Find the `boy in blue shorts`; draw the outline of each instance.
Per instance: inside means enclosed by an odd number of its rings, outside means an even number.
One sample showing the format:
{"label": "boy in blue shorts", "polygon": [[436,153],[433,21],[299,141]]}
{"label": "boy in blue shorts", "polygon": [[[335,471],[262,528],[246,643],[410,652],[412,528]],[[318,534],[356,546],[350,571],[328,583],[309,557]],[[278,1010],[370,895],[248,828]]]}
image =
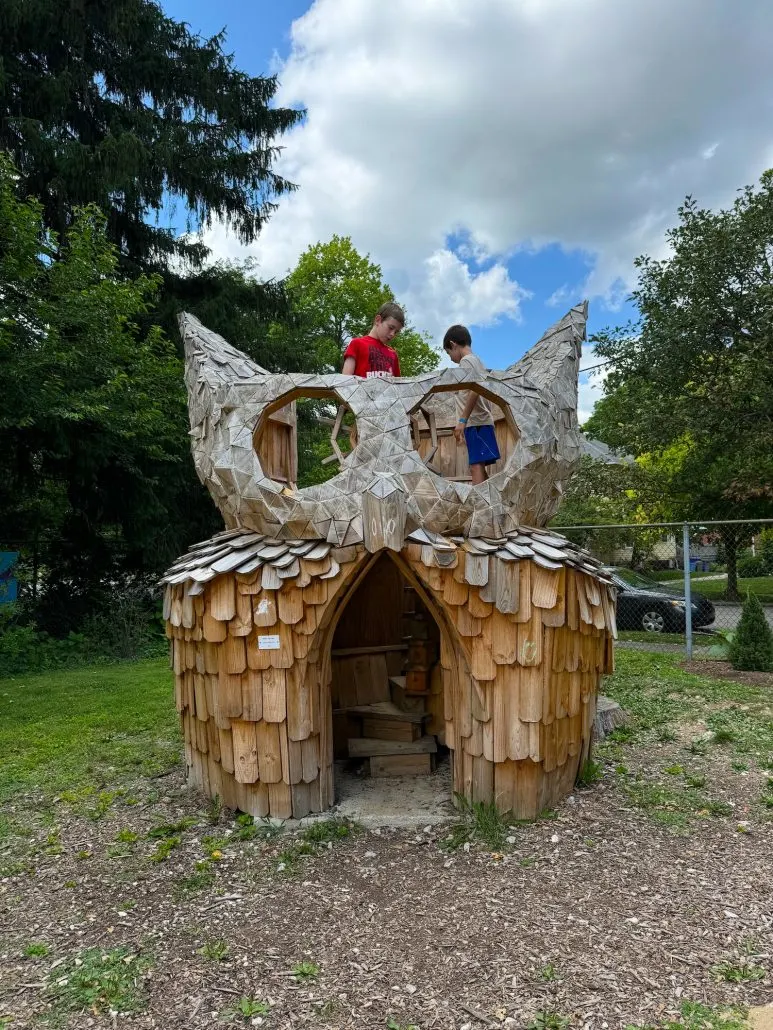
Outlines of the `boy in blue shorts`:
{"label": "boy in blue shorts", "polygon": [[[490,403],[480,395],[472,391],[465,392],[459,391],[457,395],[457,424],[454,431],[457,444],[466,443],[472,481],[474,485],[482,484],[488,477],[487,467],[499,460],[500,454],[495,435],[494,420]],[[465,326],[455,325],[446,330],[443,342],[444,349],[453,362],[474,373],[485,376],[487,370],[479,357],[473,353],[470,332]]]}

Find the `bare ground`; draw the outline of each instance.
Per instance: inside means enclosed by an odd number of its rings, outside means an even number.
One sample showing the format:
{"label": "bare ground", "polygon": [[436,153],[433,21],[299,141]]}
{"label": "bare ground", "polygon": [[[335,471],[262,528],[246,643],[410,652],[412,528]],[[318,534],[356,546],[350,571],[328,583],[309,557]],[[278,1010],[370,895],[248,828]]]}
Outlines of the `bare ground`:
{"label": "bare ground", "polygon": [[710,677],[725,681],[731,681],[753,686],[773,688],[773,673],[768,672],[734,670],[729,661],[711,660],[698,660],[680,663],[680,667],[688,672]]}
{"label": "bare ground", "polygon": [[[540,1010],[567,1016],[573,1027],[610,1028],[674,1019],[684,1000],[761,1006],[773,998],[769,971],[761,981],[734,983],[718,978],[715,965],[751,954],[759,967],[769,970],[773,936],[772,826],[759,804],[760,772],[734,772],[720,756],[701,761],[714,797],[730,802],[732,814],[717,819],[699,811],[682,833],[654,821],[634,803],[610,760],[601,783],[577,793],[556,816],[508,831],[515,841],[496,854],[478,843],[450,854],[440,846],[449,828],[438,824],[419,830],[367,828],[297,860],[298,872],[276,871],[292,838],[235,842],[229,812],[216,827],[208,824],[204,800],[186,789],[179,772],[139,788],[135,806],[116,801],[98,822],[81,817],[64,804],[25,841],[27,869],[0,880],[0,1015],[9,1027],[202,1028],[222,1025],[382,1029],[388,1026],[429,1028],[527,1027]],[[46,986],[65,962],[91,947],[111,949],[122,946],[153,960],[144,980],[144,1010],[131,1014],[64,1012],[50,1001]],[[621,748],[629,768],[648,780],[670,762],[686,760],[683,744],[654,742],[650,751]],[[144,838],[151,826],[196,817],[164,862],[149,861],[157,842]],[[223,856],[209,863],[216,880],[196,893],[182,882],[213,849]],[[242,996],[269,1002],[269,1014],[250,1019],[227,1014]],[[222,961],[205,958],[199,950],[217,940],[230,949]],[[318,974],[300,983],[292,969],[304,959],[319,968]],[[51,951],[42,958],[21,957],[30,942],[44,942]],[[123,829],[144,835],[134,844],[115,846],[116,835]],[[9,815],[24,821],[25,805]],[[0,866],[15,857],[5,851]]]}

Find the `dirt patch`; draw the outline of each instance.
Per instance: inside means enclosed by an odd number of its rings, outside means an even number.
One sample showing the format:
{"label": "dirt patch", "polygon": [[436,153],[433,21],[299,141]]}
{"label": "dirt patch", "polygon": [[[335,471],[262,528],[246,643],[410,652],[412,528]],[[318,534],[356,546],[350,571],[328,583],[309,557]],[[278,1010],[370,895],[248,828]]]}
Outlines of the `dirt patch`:
{"label": "dirt patch", "polygon": [[[219,1026],[383,1030],[387,1025],[439,1030],[492,1026],[522,1030],[542,1012],[561,1014],[575,1030],[604,1030],[677,1018],[681,1003],[764,1005],[770,999],[770,973],[761,981],[735,983],[717,978],[715,967],[753,951],[767,970],[773,943],[773,884],[768,873],[773,827],[759,808],[746,832],[738,832],[743,780],[728,774],[727,788],[737,805],[731,818],[697,818],[686,833],[671,833],[633,806],[611,769],[597,786],[575,794],[552,819],[512,828],[505,853],[493,854],[479,844],[450,853],[442,846],[448,827],[428,825],[419,832],[385,827],[366,830],[298,855],[293,875],[278,870],[297,836],[237,841],[238,826],[227,812],[212,826],[203,797],[185,788],[178,773],[166,779],[163,796],[144,796],[133,808],[116,805],[96,823],[55,805],[52,821],[37,832],[31,866],[0,881],[0,1015],[12,1017],[10,1029],[38,1026],[41,1015],[63,1029],[202,1030]],[[141,988],[146,1001],[140,1011],[114,1016],[105,1011],[52,1012],[45,984],[67,963],[88,948],[126,949],[149,960]],[[179,842],[165,861],[153,861],[152,826],[176,823]],[[657,767],[679,756],[674,743],[624,755],[627,762],[637,753]],[[234,1013],[241,999],[264,1001],[269,1012],[257,1022]],[[216,848],[220,858],[208,865],[211,881],[193,890],[196,863]],[[31,943],[45,944],[48,955],[29,956]],[[116,839],[130,840],[130,830],[139,838],[119,851]]]}
{"label": "dirt patch", "polygon": [[679,667],[690,673],[722,680],[737,682],[747,685],[773,689],[773,673],[734,670],[729,662],[717,660],[698,660],[681,662]]}

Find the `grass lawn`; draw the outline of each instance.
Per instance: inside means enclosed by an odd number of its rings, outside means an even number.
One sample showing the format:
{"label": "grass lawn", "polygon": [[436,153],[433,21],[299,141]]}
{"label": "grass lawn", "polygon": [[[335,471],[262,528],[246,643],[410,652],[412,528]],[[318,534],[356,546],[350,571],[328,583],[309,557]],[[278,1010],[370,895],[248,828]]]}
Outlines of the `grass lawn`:
{"label": "grass lawn", "polygon": [[[726,577],[718,579],[714,577],[720,574],[709,572],[705,573],[700,572],[691,574],[691,582],[699,584],[696,588],[702,595],[712,600],[723,600],[726,587]],[[739,579],[739,591],[743,598],[748,592],[756,594],[762,603],[773,603],[773,577],[755,577],[746,579]],[[651,574],[653,578],[662,583],[674,583],[679,585],[683,582],[684,574],[682,570],[661,570]]]}
{"label": "grass lawn", "polygon": [[[618,638],[622,641],[630,641],[651,643],[655,644],[662,643],[672,643],[685,644],[685,634],[669,633],[656,633],[641,631],[619,631]],[[696,631],[693,635],[694,643],[708,646],[717,642],[718,638],[714,635]]]}
{"label": "grass lawn", "polygon": [[138,777],[152,777],[179,765],[181,741],[173,699],[173,681],[166,659],[147,662],[93,667],[0,679],[0,709],[4,712],[0,727],[0,804],[21,791],[37,791],[47,798],[67,790],[85,793],[121,789]]}
{"label": "grass lawn", "polygon": [[[770,690],[687,673],[678,667],[682,655],[621,649],[603,689],[628,711],[631,722],[601,743],[572,798],[531,824],[517,824],[470,805],[458,824],[368,831],[332,818],[304,829],[270,826],[230,812],[185,786],[170,670],[160,660],[0,680],[2,764],[0,768],[0,1026],[108,1030],[119,1025],[191,1030],[255,1025],[356,1030],[461,1025],[471,1007],[491,1024],[543,1030],[620,1027],[636,1030],[746,1030],[746,1007],[769,1001],[773,966],[773,886],[769,874],[773,829],[773,699]],[[430,899],[454,899],[452,924]]]}

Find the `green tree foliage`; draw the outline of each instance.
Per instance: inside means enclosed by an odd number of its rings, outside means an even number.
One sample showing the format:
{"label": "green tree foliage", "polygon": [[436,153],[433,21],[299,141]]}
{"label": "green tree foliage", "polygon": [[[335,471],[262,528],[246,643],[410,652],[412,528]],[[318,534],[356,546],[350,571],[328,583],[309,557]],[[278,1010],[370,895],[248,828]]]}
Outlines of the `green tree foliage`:
{"label": "green tree foliage", "polygon": [[[292,316],[290,322],[272,325],[270,340],[276,345],[306,356],[306,371],[340,371],[345,347],[352,338],[366,334],[371,328],[376,311],[385,302],[395,300],[393,292],[383,280],[381,267],[358,253],[349,237],[333,236],[329,242],[315,244],[305,251],[286,281]],[[439,354],[432,346],[427,335],[407,325],[395,340],[394,345],[400,357],[401,371],[404,376],[414,376],[433,369],[439,364]]]}
{"label": "green tree foliage", "polygon": [[14,170],[4,160],[0,165],[0,373],[5,391],[0,416],[0,506],[6,547],[19,543],[35,567],[46,571],[46,589],[40,603],[75,624],[94,596],[119,569],[138,573],[156,569],[174,555],[192,528],[208,529],[209,508],[197,501],[203,517],[197,519],[188,508],[203,492],[194,486],[185,437],[185,403],[181,365],[171,344],[157,327],[142,333],[136,323],[148,313],[158,286],[157,278],[143,274],[128,279],[119,273],[117,252],[106,237],[105,218],[94,205],[75,212],[64,244],[45,227],[41,203],[17,198]]}
{"label": "green tree foliage", "polygon": [[[671,256],[659,261],[647,256],[637,258],[638,284],[633,296],[641,314],[640,324],[602,333],[592,339],[599,356],[611,362],[604,396],[584,429],[610,445],[641,458],[665,485],[654,516],[712,520],[767,517],[773,513],[773,172],[766,172],[757,187],[743,189],[730,210],[702,210],[691,197],[679,208],[679,222],[667,235]],[[735,566],[737,553],[746,543],[733,528],[723,535],[728,567],[728,597],[737,597]]]}
{"label": "green tree foliage", "polygon": [[278,85],[273,77],[252,77],[235,68],[232,57],[225,53],[223,33],[206,40],[191,33],[188,27],[167,17],[155,0],[79,0],[6,0],[0,7],[0,149],[10,152],[20,172],[24,192],[40,198],[44,223],[63,244],[80,208],[93,202],[107,215],[106,233],[119,249],[122,258],[145,268],[163,266],[171,254],[199,263],[207,252],[197,241],[180,236],[148,219],[180,205],[193,229],[218,217],[228,223],[242,242],[255,240],[275,198],[293,187],[272,170],[277,138],[299,120],[302,112],[270,106]]}
{"label": "green tree foliage", "polygon": [[[367,257],[359,254],[348,237],[333,236],[329,242],[312,245],[302,255],[286,281],[290,316],[269,326],[263,352],[287,370],[326,373],[340,371],[345,348],[349,340],[370,331],[375,313],[382,304],[395,298],[391,288],[383,281],[381,268]],[[335,407],[324,402],[301,400],[298,405],[299,484],[305,486],[323,482],[338,472],[338,463],[321,464],[332,452],[329,442],[330,425],[335,414]],[[417,375],[437,367],[440,355],[431,345],[428,335],[407,325],[393,342],[399,356],[403,376]],[[268,368],[275,366],[260,359]]]}
{"label": "green tree foliage", "polygon": [[744,603],[738,627],[730,645],[730,660],[734,669],[749,671],[773,671],[773,632],[767,622],[764,611],[756,594],[750,594]]}

